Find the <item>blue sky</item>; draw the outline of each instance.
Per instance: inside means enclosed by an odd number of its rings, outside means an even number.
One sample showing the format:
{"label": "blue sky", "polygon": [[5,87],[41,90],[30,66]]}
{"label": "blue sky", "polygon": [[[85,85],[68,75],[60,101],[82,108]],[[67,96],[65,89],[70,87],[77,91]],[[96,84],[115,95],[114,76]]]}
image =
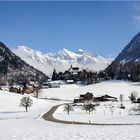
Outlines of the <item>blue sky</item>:
{"label": "blue sky", "polygon": [[66,48],[70,50],[75,51],[80,48],[86,50],[95,52],[104,56],[115,56],[121,51],[134,35],[140,31],[140,2],[97,2],[93,1],[85,2],[69,2],[65,1],[61,2],[0,2],[0,40],[5,43],[8,47],[13,48],[20,45],[24,45],[29,47],[35,49],[45,52],[55,52],[62,48]]}

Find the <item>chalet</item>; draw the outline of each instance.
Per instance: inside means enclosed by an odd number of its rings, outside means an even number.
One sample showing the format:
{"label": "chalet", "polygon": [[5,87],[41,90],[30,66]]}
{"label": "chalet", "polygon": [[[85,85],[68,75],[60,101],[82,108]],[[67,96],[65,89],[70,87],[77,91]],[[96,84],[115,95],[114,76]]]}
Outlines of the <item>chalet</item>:
{"label": "chalet", "polygon": [[82,99],[74,99],[74,103],[84,103],[84,100]]}
{"label": "chalet", "polygon": [[110,96],[106,94],[102,96],[94,97],[94,101],[96,102],[100,102],[111,101],[115,101],[113,102],[117,101],[117,98],[112,96]]}
{"label": "chalet", "polygon": [[25,89],[24,90],[25,93],[29,94],[34,92],[34,87],[30,85],[26,85]]}
{"label": "chalet", "polygon": [[102,96],[94,97],[93,98],[93,94],[88,92],[85,94],[80,95],[79,99],[74,99],[74,103],[84,103],[86,101],[100,102],[113,101],[113,102],[117,101],[117,98],[112,96],[110,96],[106,94]]}
{"label": "chalet", "polygon": [[14,85],[9,88],[9,92],[20,93],[21,93],[23,89],[21,88],[23,87],[16,85]]}
{"label": "chalet", "polygon": [[93,100],[93,94],[89,92],[85,93],[87,94],[80,95],[80,99],[86,100],[90,101],[88,100]]}
{"label": "chalet", "polygon": [[88,92],[85,94],[80,95],[79,99],[74,99],[74,103],[84,103],[86,101],[93,101],[93,94],[89,92]]}

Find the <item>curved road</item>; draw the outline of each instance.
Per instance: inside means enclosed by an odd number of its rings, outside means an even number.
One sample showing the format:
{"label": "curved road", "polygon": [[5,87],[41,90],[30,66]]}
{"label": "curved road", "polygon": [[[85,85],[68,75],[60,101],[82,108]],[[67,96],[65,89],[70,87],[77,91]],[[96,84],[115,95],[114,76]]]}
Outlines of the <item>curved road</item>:
{"label": "curved road", "polygon": [[140,125],[140,123],[134,124],[106,124],[92,123],[77,122],[70,121],[60,120],[59,120],[53,117],[53,114],[59,106],[63,105],[61,104],[62,105],[57,105],[53,107],[49,110],[49,111],[42,116],[43,119],[49,121],[58,123],[69,124],[85,125]]}

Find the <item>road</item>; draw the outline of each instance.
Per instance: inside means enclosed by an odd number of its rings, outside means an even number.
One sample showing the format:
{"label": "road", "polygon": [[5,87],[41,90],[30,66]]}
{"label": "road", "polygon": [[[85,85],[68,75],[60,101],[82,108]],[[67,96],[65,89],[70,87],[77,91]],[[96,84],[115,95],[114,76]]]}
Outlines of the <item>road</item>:
{"label": "road", "polygon": [[59,120],[53,117],[53,114],[59,106],[63,105],[61,104],[62,105],[57,105],[53,107],[46,113],[42,116],[43,119],[49,121],[59,123],[66,124],[70,124],[85,125],[140,125],[140,123],[136,124],[107,124],[93,123],[89,123],[79,122],[71,121]]}

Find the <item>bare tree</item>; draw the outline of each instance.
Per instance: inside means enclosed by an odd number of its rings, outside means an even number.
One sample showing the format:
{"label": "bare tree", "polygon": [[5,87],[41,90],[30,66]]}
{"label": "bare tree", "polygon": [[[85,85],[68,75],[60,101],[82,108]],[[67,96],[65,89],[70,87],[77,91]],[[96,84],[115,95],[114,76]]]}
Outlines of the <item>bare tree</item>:
{"label": "bare tree", "polygon": [[125,109],[125,105],[124,107],[123,102],[124,98],[123,100],[123,94],[120,94],[120,101],[121,103],[120,107],[121,109]]}
{"label": "bare tree", "polygon": [[71,106],[73,105],[67,104],[65,105],[64,106],[64,111],[68,112],[67,113],[68,115],[70,111],[74,111],[74,108]]}
{"label": "bare tree", "polygon": [[82,106],[82,110],[85,110],[86,111],[86,115],[88,111],[90,115],[91,111],[95,110],[95,105],[90,103],[89,104],[85,104]]}
{"label": "bare tree", "polygon": [[123,94],[120,94],[120,101],[122,106],[124,104],[122,103],[123,101]]}
{"label": "bare tree", "polygon": [[133,91],[129,97],[129,98],[133,104],[134,103],[135,103],[137,98],[137,94],[139,94],[135,91]]}
{"label": "bare tree", "polygon": [[38,98],[39,96],[40,91],[41,93],[41,87],[39,85],[35,87],[34,88],[35,97]]}
{"label": "bare tree", "polygon": [[26,96],[22,98],[20,104],[21,107],[25,107],[27,113],[28,110],[28,107],[31,107],[33,103],[33,102],[30,98],[29,96]]}

